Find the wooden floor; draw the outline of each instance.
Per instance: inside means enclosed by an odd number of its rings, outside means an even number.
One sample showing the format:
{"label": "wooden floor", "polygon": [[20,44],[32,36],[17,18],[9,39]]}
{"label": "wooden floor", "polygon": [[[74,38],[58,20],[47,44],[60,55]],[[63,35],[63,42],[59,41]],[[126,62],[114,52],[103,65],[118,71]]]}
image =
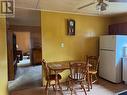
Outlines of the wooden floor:
{"label": "wooden floor", "polygon": [[[93,89],[86,93],[89,95],[113,95],[117,93],[122,91],[127,90],[127,85],[125,85],[122,83],[118,84],[114,84],[110,82],[106,81],[102,79],[98,79],[100,80],[95,84],[93,85]],[[23,89],[25,90],[14,91],[10,94],[12,95],[46,95],[46,93],[44,89],[44,87],[35,87],[37,88]],[[52,88],[49,88],[48,95],[61,95],[61,93],[59,92],[55,93]],[[84,95],[83,91],[80,89],[76,89],[75,93],[77,94],[75,95]],[[63,90],[64,88],[63,93],[65,95],[70,95],[70,91],[66,90],[64,85],[63,87],[62,85]]]}

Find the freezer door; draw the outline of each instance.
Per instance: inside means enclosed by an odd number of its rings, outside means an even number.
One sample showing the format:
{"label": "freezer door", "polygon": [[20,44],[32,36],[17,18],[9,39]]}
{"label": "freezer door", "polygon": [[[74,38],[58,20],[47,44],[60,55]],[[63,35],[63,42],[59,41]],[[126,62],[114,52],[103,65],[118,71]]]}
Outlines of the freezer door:
{"label": "freezer door", "polygon": [[105,36],[101,36],[100,39],[100,49],[111,50],[116,50],[116,36],[114,35],[109,36],[111,35],[108,36],[108,35]]}
{"label": "freezer door", "polygon": [[100,50],[100,59],[99,72],[99,76],[103,78],[112,82],[117,83],[121,82],[121,78],[120,75],[117,75],[117,65],[115,59],[116,59],[115,56],[116,55],[115,51],[110,51]]}

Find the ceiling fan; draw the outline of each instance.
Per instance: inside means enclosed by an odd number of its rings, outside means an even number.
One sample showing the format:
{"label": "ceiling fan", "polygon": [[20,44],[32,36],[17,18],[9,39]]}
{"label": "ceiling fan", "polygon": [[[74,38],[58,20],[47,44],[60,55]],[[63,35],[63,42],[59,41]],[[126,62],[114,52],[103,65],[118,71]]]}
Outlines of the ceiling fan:
{"label": "ceiling fan", "polygon": [[79,10],[94,4],[97,3],[96,8],[97,10],[101,11],[105,11],[108,6],[107,2],[106,4],[105,1],[112,2],[127,2],[127,0],[96,0],[94,1],[89,3],[78,8]]}

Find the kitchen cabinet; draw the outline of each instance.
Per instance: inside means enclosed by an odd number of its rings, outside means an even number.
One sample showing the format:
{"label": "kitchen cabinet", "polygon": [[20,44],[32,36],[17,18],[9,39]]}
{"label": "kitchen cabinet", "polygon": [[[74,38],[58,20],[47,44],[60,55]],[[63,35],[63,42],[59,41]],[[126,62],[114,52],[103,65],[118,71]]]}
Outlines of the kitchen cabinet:
{"label": "kitchen cabinet", "polygon": [[109,25],[109,35],[127,35],[127,22],[123,22],[125,23],[120,23]]}

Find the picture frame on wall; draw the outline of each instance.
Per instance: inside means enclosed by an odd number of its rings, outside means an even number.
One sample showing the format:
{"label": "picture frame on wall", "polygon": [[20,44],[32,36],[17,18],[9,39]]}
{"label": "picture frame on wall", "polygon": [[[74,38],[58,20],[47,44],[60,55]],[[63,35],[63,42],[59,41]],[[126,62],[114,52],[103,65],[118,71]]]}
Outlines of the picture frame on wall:
{"label": "picture frame on wall", "polygon": [[67,35],[74,36],[75,34],[75,20],[71,19],[67,19]]}

